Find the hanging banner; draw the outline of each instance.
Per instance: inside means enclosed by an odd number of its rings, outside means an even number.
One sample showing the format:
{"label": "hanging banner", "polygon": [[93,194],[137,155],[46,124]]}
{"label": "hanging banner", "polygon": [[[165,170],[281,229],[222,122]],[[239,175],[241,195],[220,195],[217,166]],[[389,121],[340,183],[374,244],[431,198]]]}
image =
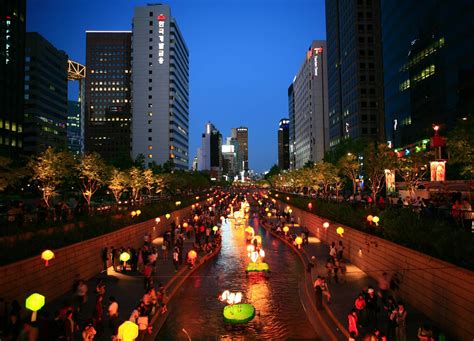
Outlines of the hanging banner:
{"label": "hanging banner", "polygon": [[445,166],[446,161],[431,161],[430,164],[431,177],[431,181],[445,181],[445,170],[446,164]]}
{"label": "hanging banner", "polygon": [[395,191],[395,170],[393,170],[385,169],[385,173],[386,189],[386,194],[394,193]]}

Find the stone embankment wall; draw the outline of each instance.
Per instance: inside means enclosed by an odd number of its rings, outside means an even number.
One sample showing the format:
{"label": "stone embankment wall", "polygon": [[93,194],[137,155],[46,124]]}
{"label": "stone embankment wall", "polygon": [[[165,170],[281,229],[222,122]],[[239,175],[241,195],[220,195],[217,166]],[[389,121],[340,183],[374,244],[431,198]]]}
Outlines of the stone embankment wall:
{"label": "stone embankment wall", "polygon": [[44,295],[49,302],[71,290],[73,282],[78,278],[87,279],[91,278],[100,272],[103,268],[101,253],[104,247],[131,247],[137,248],[143,245],[145,233],[151,233],[153,239],[163,234],[169,226],[171,222],[187,216],[191,213],[191,206],[170,213],[171,217],[167,220],[165,216],[160,216],[161,221],[157,223],[152,219],[120,229],[116,231],[65,247],[58,249],[53,249],[55,256],[46,267],[40,255],[1,267],[0,268],[0,297],[9,302],[16,298],[22,306],[27,296],[36,292]]}
{"label": "stone embankment wall", "polygon": [[[421,311],[438,324],[440,328],[447,331],[461,340],[474,340],[474,272],[458,267],[454,265],[402,246],[343,225],[330,221],[330,226],[326,231],[323,227],[323,223],[327,220],[305,211],[292,207],[296,222],[308,228],[311,233],[327,244],[338,241],[342,239],[345,246],[345,258],[375,279],[379,279],[384,271],[390,275],[396,272],[400,274],[401,281],[400,290],[400,296],[407,302]],[[340,226],[344,228],[343,239],[336,232],[336,228]],[[279,202],[282,209],[288,204]],[[425,238],[431,238],[428,234]]]}

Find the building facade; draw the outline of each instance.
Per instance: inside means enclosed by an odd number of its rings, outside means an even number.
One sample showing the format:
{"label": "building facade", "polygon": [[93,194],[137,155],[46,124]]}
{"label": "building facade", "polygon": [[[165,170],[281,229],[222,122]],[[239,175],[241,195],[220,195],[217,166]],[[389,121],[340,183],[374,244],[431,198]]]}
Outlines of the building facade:
{"label": "building facade", "polygon": [[278,133],[278,168],[286,170],[290,168],[290,152],[289,127],[289,123],[290,123],[289,119],[285,118],[280,120],[279,124]]}
{"label": "building facade", "polygon": [[222,145],[223,173],[227,180],[233,180],[239,176],[239,162],[238,153],[239,147],[238,143],[236,139],[231,137],[227,137],[225,142],[226,143]]}
{"label": "building facade", "polygon": [[290,169],[295,169],[295,120],[294,97],[294,93],[293,82],[288,89],[288,102],[289,124],[289,157]]}
{"label": "building facade", "polygon": [[86,74],[86,127],[85,131],[86,139],[85,147],[87,152],[96,152],[109,162],[118,164],[130,159],[131,115],[131,31],[86,31],[86,63],[87,67]]}
{"label": "building facade", "polygon": [[136,157],[140,154],[144,154],[147,166],[153,163],[162,164],[172,159],[176,168],[183,169],[188,169],[189,119],[189,53],[175,18],[171,16],[170,6],[157,4],[139,7],[135,8],[133,22],[132,55],[133,59],[132,68],[132,157]]}
{"label": "building facade", "polygon": [[[382,141],[384,137],[383,77],[380,19],[380,0],[326,0],[326,17],[328,76],[329,121],[330,147],[333,148],[346,138],[356,139],[363,138]],[[398,32],[402,26],[400,21],[395,32]]]}
{"label": "building facade", "polygon": [[79,155],[81,151],[81,103],[78,101],[74,101],[68,100],[67,127],[67,141],[68,149],[75,155]]}
{"label": "building facade", "polygon": [[67,124],[68,102],[67,96],[68,84],[67,74],[68,58],[65,52],[57,49],[37,32],[27,32],[26,37],[25,62],[25,89],[24,128],[23,149],[26,154],[38,154],[50,147],[67,148]]}
{"label": "building facade", "polygon": [[249,168],[248,151],[248,127],[239,127],[237,128],[231,128],[231,137],[237,141],[239,149],[238,150],[239,173],[244,172],[244,174],[248,173]]}
{"label": "building facade", "polygon": [[25,41],[26,15],[26,0],[2,0],[0,8],[0,115],[0,155],[11,157],[17,157],[21,151],[23,144],[22,134],[23,130],[24,100]]}
{"label": "building facade", "polygon": [[198,171],[209,171],[214,178],[219,179],[222,174],[222,135],[215,127],[212,123],[208,122],[205,127],[205,131],[202,135],[202,142],[201,146],[198,150]]}
{"label": "building facade", "polygon": [[327,76],[326,59],[326,55],[325,51],[326,47],[325,41],[313,41],[307,52],[306,57],[293,82],[293,94],[291,100],[294,100],[294,118],[293,123],[290,119],[290,126],[294,125],[294,148],[295,168],[301,168],[309,161],[315,162],[323,159],[325,152],[329,149],[328,117]]}
{"label": "building facade", "polygon": [[386,139],[397,147],[408,145],[430,137],[433,133],[432,125],[436,124],[441,126],[442,131],[453,127],[457,119],[465,118],[474,111],[474,37],[472,33],[474,29],[472,17],[474,10],[474,2],[466,0],[461,0],[454,3],[439,1],[422,0],[413,2],[406,0],[401,1],[385,0],[382,4],[382,30],[385,101],[385,126],[387,134]]}

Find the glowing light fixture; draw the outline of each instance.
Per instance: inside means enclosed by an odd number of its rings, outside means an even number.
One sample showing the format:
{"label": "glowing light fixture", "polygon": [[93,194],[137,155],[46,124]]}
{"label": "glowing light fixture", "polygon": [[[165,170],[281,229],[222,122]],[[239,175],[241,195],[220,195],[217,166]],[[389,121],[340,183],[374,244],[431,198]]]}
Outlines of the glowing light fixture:
{"label": "glowing light fixture", "polygon": [[120,261],[125,262],[129,261],[130,259],[130,254],[128,252],[124,252],[120,254]]}
{"label": "glowing light fixture", "polygon": [[377,227],[378,225],[378,221],[379,223],[380,219],[378,216],[374,216],[372,220],[376,225]]}
{"label": "glowing light fixture", "polygon": [[340,235],[342,237],[343,237],[344,229],[344,228],[340,226],[336,229],[336,233]]}
{"label": "glowing light fixture", "polygon": [[138,325],[130,321],[125,322],[119,326],[118,331],[118,337],[120,340],[127,341],[131,341],[135,340],[138,336],[139,334],[139,330]]}
{"label": "glowing light fixture", "polygon": [[26,308],[32,311],[33,313],[31,319],[31,321],[36,321],[36,319],[37,311],[41,309],[44,306],[45,302],[45,298],[43,295],[36,293],[31,294],[26,300],[25,304]]}
{"label": "glowing light fixture", "polygon": [[171,215],[171,214],[168,213],[165,215],[166,219],[170,219]]}
{"label": "glowing light fixture", "polygon": [[328,229],[330,225],[329,222],[324,222],[323,225],[324,228],[327,229]]}
{"label": "glowing light fixture", "polygon": [[49,250],[46,250],[42,252],[41,257],[45,262],[45,266],[49,266],[48,265],[49,260],[53,259],[54,257],[55,256],[53,251]]}
{"label": "glowing light fixture", "polygon": [[302,245],[303,239],[299,236],[295,238],[295,242],[298,246],[298,249],[302,248],[301,247],[301,243]]}
{"label": "glowing light fixture", "polygon": [[289,231],[289,227],[287,226],[285,226],[284,225],[283,230],[285,234],[286,235]]}

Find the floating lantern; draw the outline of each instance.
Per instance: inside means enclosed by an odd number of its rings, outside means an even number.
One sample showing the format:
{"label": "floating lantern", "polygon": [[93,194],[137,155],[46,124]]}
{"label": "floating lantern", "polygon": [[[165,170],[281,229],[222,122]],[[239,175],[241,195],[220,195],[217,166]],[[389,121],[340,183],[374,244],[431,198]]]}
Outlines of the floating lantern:
{"label": "floating lantern", "polygon": [[168,213],[165,215],[166,219],[170,219],[171,215],[171,214]]}
{"label": "floating lantern", "polygon": [[128,252],[124,252],[120,254],[120,261],[125,262],[129,261],[130,259],[130,254]]}
{"label": "floating lantern", "polygon": [[283,230],[285,234],[286,235],[289,231],[289,227],[287,226],[285,226],[284,225]]}
{"label": "floating lantern", "polygon": [[302,245],[303,239],[299,236],[295,238],[295,242],[298,246],[299,250],[301,247],[301,243]]}
{"label": "floating lantern", "polygon": [[336,230],[336,233],[340,235],[342,237],[343,237],[344,229],[344,228],[339,226]]}
{"label": "floating lantern", "polygon": [[215,234],[218,230],[218,226],[213,226],[212,230],[213,230]]}
{"label": "floating lantern", "polygon": [[326,230],[328,229],[330,225],[329,222],[325,222],[324,221],[323,226]]}
{"label": "floating lantern", "polygon": [[313,206],[312,204],[311,201],[309,204],[308,202],[308,207],[311,211]]}
{"label": "floating lantern", "polygon": [[130,321],[125,322],[119,326],[118,331],[118,338],[123,341],[132,341],[136,339],[138,337],[139,333],[139,329],[138,325]]}
{"label": "floating lantern", "polygon": [[137,217],[138,216],[141,214],[141,210],[137,210],[136,213]]}
{"label": "floating lantern", "polygon": [[137,213],[135,212],[137,211],[132,211],[131,214],[132,217],[135,217]]}
{"label": "floating lantern", "polygon": [[45,262],[45,266],[49,266],[48,265],[49,260],[53,259],[54,257],[55,256],[53,251],[49,250],[46,250],[42,252],[41,257]]}
{"label": "floating lantern", "polygon": [[41,309],[44,306],[45,302],[45,298],[43,295],[36,293],[31,294],[26,300],[25,304],[26,308],[32,311],[33,311],[32,318],[31,316],[31,321],[36,321],[36,319],[37,311]]}
{"label": "floating lantern", "polygon": [[160,223],[161,220],[158,216],[155,220],[156,223]]}
{"label": "floating lantern", "polygon": [[189,223],[185,222],[183,224],[183,228],[187,229],[189,225],[187,224]]}
{"label": "floating lantern", "polygon": [[367,217],[367,221],[370,223],[372,223],[373,219],[373,216],[372,215],[368,215]]}
{"label": "floating lantern", "polygon": [[378,216],[374,216],[372,220],[376,225],[377,227],[378,225],[379,220],[380,220]]}

